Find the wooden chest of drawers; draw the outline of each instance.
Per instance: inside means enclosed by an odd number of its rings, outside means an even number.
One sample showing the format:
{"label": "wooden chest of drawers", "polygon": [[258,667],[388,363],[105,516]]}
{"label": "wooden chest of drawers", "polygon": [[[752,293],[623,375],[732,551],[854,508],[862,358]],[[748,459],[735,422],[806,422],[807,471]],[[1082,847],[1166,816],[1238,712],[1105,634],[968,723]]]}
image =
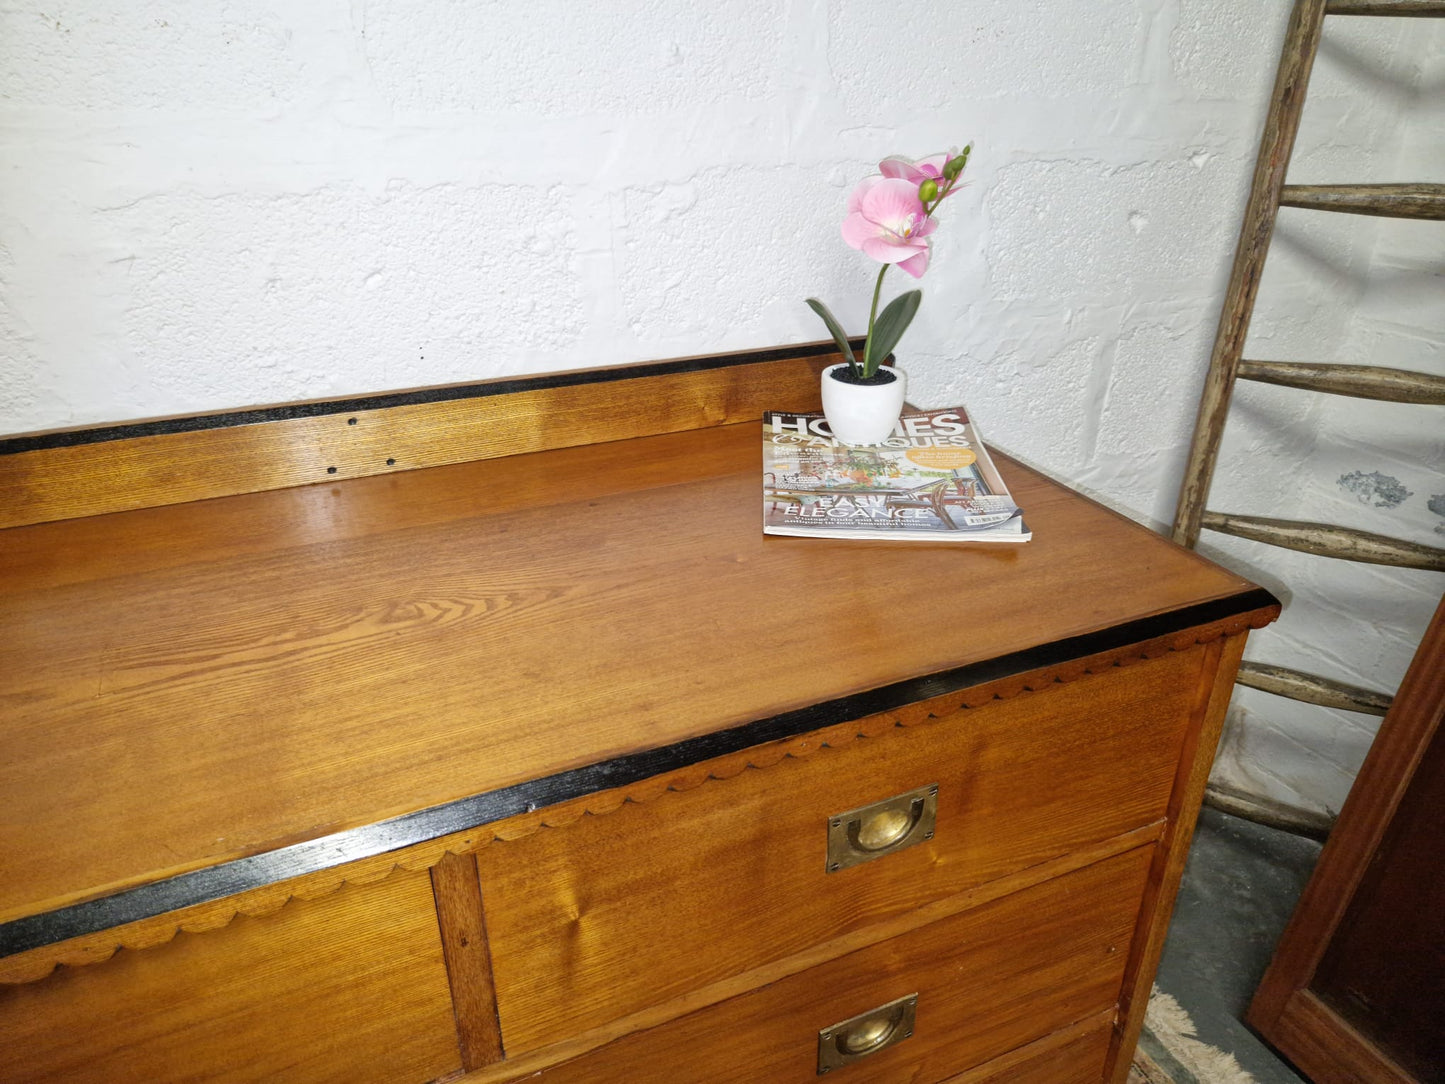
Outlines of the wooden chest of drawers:
{"label": "wooden chest of drawers", "polygon": [[[19,499],[0,541],[0,1080],[438,1080],[582,1082],[995,1081],[1052,1084],[1124,1078],[1244,637],[1278,613],[1268,594],[1014,463],[1003,466],[1036,536],[1027,546],[890,545],[764,538],[759,531],[758,416],[766,406],[813,407],[826,347],[549,378],[107,433],[0,442],[0,483]],[[259,449],[292,449],[273,469],[233,467]],[[180,459],[215,466],[208,479],[176,481]],[[277,489],[339,463],[334,484]]]}

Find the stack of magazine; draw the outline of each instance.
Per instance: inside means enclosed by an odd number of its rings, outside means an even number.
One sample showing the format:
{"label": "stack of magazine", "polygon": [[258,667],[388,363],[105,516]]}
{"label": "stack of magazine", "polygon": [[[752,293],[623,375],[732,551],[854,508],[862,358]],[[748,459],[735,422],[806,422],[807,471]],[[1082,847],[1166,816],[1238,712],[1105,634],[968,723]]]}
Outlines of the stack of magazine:
{"label": "stack of magazine", "polygon": [[823,414],[766,414],[763,426],[763,496],[765,534],[841,539],[919,540],[957,542],[1027,542],[1031,535],[964,407],[904,413],[892,435],[879,445],[852,448],[833,438]]}

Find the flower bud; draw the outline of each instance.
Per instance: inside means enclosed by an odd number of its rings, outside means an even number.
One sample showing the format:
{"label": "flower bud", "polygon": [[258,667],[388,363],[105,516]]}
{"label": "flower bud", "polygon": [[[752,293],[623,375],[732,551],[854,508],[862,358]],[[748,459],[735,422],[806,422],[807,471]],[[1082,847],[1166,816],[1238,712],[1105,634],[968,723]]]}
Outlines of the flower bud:
{"label": "flower bud", "polygon": [[960,154],[946,162],[942,173],[946,179],[951,181],[956,179],[962,172],[966,164],[971,148],[971,143]]}
{"label": "flower bud", "polygon": [[937,182],[932,178],[927,178],[920,183],[918,193],[920,200],[926,204],[932,202],[937,199],[939,190]]}

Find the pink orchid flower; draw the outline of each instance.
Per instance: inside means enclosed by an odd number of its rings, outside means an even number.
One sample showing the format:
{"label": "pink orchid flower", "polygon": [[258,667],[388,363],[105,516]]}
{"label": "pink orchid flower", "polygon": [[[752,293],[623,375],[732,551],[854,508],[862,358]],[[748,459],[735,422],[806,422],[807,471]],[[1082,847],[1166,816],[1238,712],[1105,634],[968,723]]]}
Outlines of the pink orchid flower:
{"label": "pink orchid flower", "polygon": [[933,213],[956,186],[972,148],[971,144],[961,152],[936,155],[915,161],[893,155],[879,163],[882,175],[865,179],[850,193],[841,232],[845,242],[883,264],[875,282],[862,361],[858,361],[842,325],[819,298],[807,298],[806,303],[821,318],[847,362],[853,382],[871,382],[915,316],[923,295],[920,289],[911,289],[894,298],[879,314],[880,291],[888,269],[895,264],[917,279],[927,270],[930,252],[929,236],[938,228]]}
{"label": "pink orchid flower", "polygon": [[927,237],[937,229],[937,221],[929,215],[918,195],[918,182],[898,177],[871,177],[860,183],[849,196],[846,216],[842,225],[842,236],[849,245],[883,264],[896,264],[914,278],[920,278],[927,268],[929,253]]}

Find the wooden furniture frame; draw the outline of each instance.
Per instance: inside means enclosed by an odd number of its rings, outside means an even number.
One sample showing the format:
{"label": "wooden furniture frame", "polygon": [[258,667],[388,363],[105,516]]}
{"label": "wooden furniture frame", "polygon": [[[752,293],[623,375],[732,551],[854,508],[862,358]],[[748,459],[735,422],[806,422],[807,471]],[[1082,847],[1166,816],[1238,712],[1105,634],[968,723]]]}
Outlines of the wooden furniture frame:
{"label": "wooden furniture frame", "polygon": [[[1279,612],[1268,593],[1003,457],[1036,539],[1023,547],[766,539],[760,531],[759,419],[765,409],[814,410],[830,344],[802,347],[21,438],[0,443],[9,528],[0,532],[0,1078],[25,1079],[431,1079],[585,1081],[810,1080],[834,1057],[841,1080],[1122,1082],[1129,1064],[1244,638]],[[880,824],[890,830],[863,863],[833,872],[824,840]],[[916,996],[905,1030],[849,1022]],[[929,827],[892,832],[889,809],[932,803]]]}
{"label": "wooden furniture frame", "polygon": [[[1390,1011],[1383,1003],[1364,1013],[1344,1010],[1340,983],[1321,978],[1319,971],[1331,948],[1363,935],[1394,940],[1393,952],[1423,957],[1419,976],[1399,978],[1411,987],[1404,996],[1438,1019],[1445,1002],[1440,984],[1445,975],[1439,955],[1445,940],[1437,931],[1432,942],[1413,941],[1409,931],[1415,926],[1440,924],[1438,904],[1445,891],[1445,857],[1438,851],[1439,836],[1391,841],[1389,833],[1415,783],[1424,781],[1423,762],[1430,756],[1435,789],[1415,796],[1416,814],[1438,822],[1441,726],[1445,718],[1445,603],[1443,599],[1353,786],[1342,812],[1250,1006],[1248,1021],[1318,1084],[1407,1084],[1440,1078],[1445,1066],[1437,1061],[1432,1076],[1419,1077],[1379,1037],[1380,1023],[1368,1020]],[[1411,862],[1410,885],[1385,900],[1368,879],[1392,862]],[[1364,926],[1347,927],[1345,918],[1357,901],[1371,907]],[[1436,1026],[1437,1057],[1440,1028]]]}

